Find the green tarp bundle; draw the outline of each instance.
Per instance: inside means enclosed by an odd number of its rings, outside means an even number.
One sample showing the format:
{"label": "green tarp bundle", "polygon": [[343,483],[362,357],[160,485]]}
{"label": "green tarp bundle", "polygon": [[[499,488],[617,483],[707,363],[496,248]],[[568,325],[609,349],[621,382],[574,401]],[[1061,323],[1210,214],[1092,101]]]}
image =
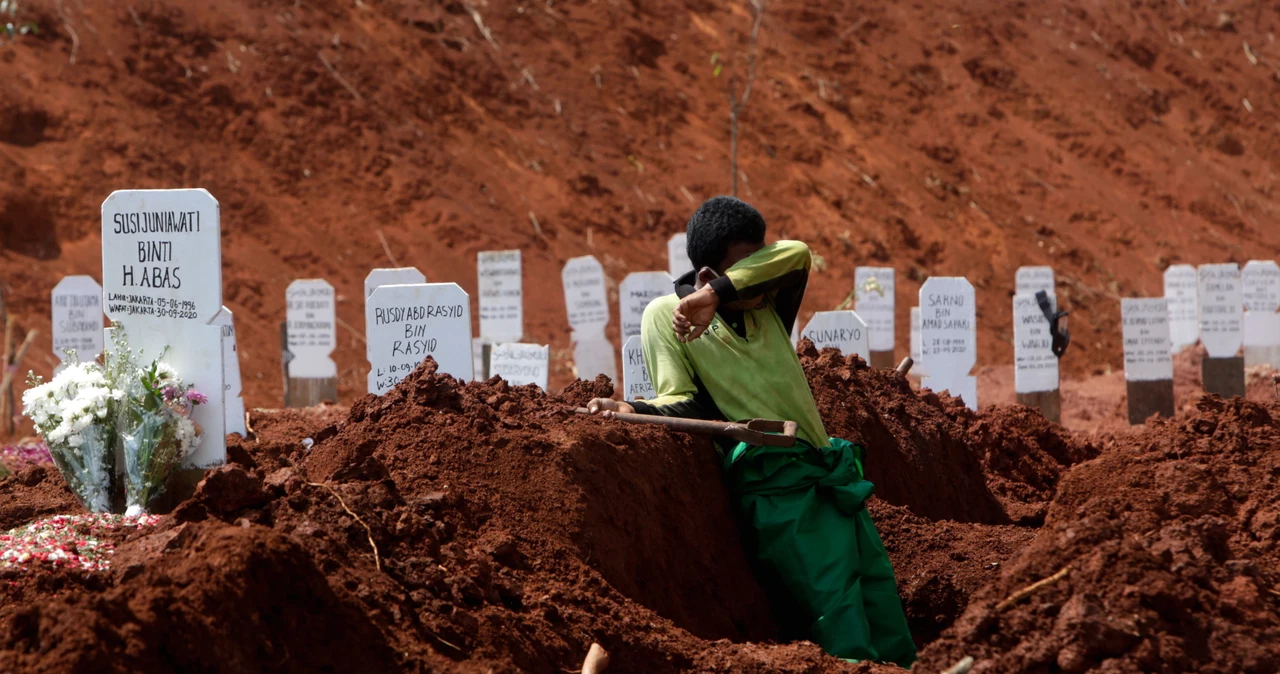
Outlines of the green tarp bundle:
{"label": "green tarp bundle", "polygon": [[809,637],[829,654],[846,659],[890,662],[908,668],[916,657],[916,649],[907,626],[890,561],[864,503],[875,487],[863,478],[861,447],[837,438],[830,439],[831,447],[819,449],[799,440],[793,448],[757,447],[741,443],[726,456],[724,465],[730,489],[752,535],[755,558],[779,581],[810,622]]}

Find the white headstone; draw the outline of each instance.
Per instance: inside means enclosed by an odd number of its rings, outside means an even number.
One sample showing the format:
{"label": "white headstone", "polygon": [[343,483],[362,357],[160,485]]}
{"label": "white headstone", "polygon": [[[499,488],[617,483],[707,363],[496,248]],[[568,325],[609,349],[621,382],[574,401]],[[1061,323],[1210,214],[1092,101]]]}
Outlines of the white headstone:
{"label": "white headstone", "polygon": [[472,338],[472,351],[473,373],[472,377],[474,381],[483,381],[488,379],[485,375],[486,366],[484,358],[484,352],[487,342],[481,338]]}
{"label": "white headstone", "polygon": [[1274,367],[1280,366],[1280,314],[1276,313],[1280,305],[1280,267],[1272,260],[1255,260],[1247,263],[1241,273],[1245,311],[1243,319],[1243,337],[1246,365],[1268,364]]}
{"label": "white headstone", "polygon": [[238,355],[238,348],[232,312],[224,306],[215,318],[213,324],[219,326],[222,332],[224,380],[225,421],[226,425],[225,432],[231,434],[247,435],[244,401],[242,395],[242,377]]}
{"label": "white headstone", "polygon": [[668,242],[669,274],[673,280],[678,279],[682,276],[694,270],[693,264],[688,256],[687,249],[687,234],[679,233],[672,236]]}
{"label": "white headstone", "polygon": [[919,292],[921,316],[921,359],[929,374],[921,384],[936,391],[947,390],[954,396],[960,396],[971,409],[977,410],[976,378],[968,375],[976,363],[976,318],[975,293],[972,285],[964,277],[934,277],[926,280]]}
{"label": "white headstone", "polygon": [[65,276],[54,288],[51,294],[52,316],[52,343],[54,353],[61,359],[65,358],[65,351],[74,349],[80,362],[90,362],[96,360],[103,350],[104,341],[102,299],[103,295],[101,286],[90,276]]}
{"label": "white headstone", "polygon": [[543,345],[512,343],[497,344],[492,348],[490,360],[491,375],[500,376],[510,384],[515,386],[531,384],[537,385],[544,390],[548,389],[549,369],[549,346]]}
{"label": "white headstone", "polygon": [[1239,266],[1234,263],[1201,265],[1198,269],[1198,284],[1200,311],[1200,338],[1211,358],[1234,358],[1240,350],[1243,337],[1243,298]]}
{"label": "white headstone", "polygon": [[910,355],[913,361],[913,366],[910,373],[920,377],[927,376],[927,370],[924,364],[921,353],[920,310],[919,306],[913,306],[910,311]]}
{"label": "white headstone", "polygon": [[364,295],[366,299],[372,294],[373,290],[382,285],[392,285],[421,284],[426,283],[426,276],[415,267],[403,267],[401,268],[375,268],[367,275],[364,284]]}
{"label": "white headstone", "polygon": [[1169,301],[1165,298],[1123,298],[1122,303],[1122,334],[1124,345],[1125,375],[1126,381],[1146,381],[1173,380],[1173,370],[1170,331]]}
{"label": "white headstone", "polygon": [[435,283],[381,286],[377,287],[366,302],[367,358],[371,366],[368,381],[368,393],[383,395],[411,373],[429,356],[435,359],[439,374],[447,374],[467,382],[473,378],[472,339],[469,296],[455,283]]}
{"label": "white headstone", "polygon": [[800,336],[813,342],[814,346],[819,349],[830,347],[837,348],[845,356],[856,354],[868,362],[870,355],[867,324],[853,311],[844,310],[815,312]]}
{"label": "white headstone", "polygon": [[1168,301],[1170,316],[1169,325],[1173,353],[1194,345],[1200,338],[1199,327],[1198,278],[1195,266],[1187,264],[1169,266],[1164,273],[1164,296]]}
{"label": "white headstone", "polygon": [[202,440],[184,466],[207,468],[225,463],[225,404],[222,329],[211,323],[222,308],[222,288],[219,204],[203,188],[172,190],[123,190],[114,192],[102,203],[103,299],[106,316],[125,327],[131,348],[144,354],[162,354],[183,380],[207,396],[208,402],[195,408],[193,419],[202,429]]}
{"label": "white headstone", "polygon": [[1280,306],[1280,268],[1274,260],[1251,260],[1241,269],[1241,279],[1244,307],[1246,311],[1274,313]]}
{"label": "white headstone", "polygon": [[606,282],[603,268],[594,256],[583,256],[570,259],[562,269],[562,280],[569,323],[573,331],[594,334],[598,329],[603,335],[603,330],[609,321]]}
{"label": "white headstone", "polygon": [[337,365],[330,357],[336,346],[336,295],[333,287],[324,279],[302,279],[293,281],[286,289],[286,316],[288,343],[292,359],[287,363],[288,376],[295,378],[331,378],[337,376]]}
{"label": "white headstone", "polygon": [[477,259],[480,337],[492,343],[505,342],[519,342],[523,337],[522,275],[521,254],[519,250],[479,252]]}
{"label": "white headstone", "polygon": [[[1052,338],[1049,328],[1049,323],[1033,294],[1017,294],[1013,299],[1013,315],[1014,327],[1013,334],[1015,358],[1015,389],[1017,393],[1033,393],[1059,390],[1058,358],[1052,353]],[[1049,294],[1051,304],[1056,308],[1056,296]]]}
{"label": "white headstone", "polygon": [[1015,278],[1016,294],[1028,294],[1034,296],[1037,291],[1044,290],[1050,295],[1055,295],[1055,277],[1053,268],[1049,266],[1024,266],[1018,268]]}
{"label": "white headstone", "polygon": [[890,267],[855,267],[856,312],[867,324],[870,351],[893,351],[895,346],[895,270]]}
{"label": "white headstone", "polygon": [[622,352],[624,373],[623,378],[623,401],[642,400],[650,400],[657,397],[653,384],[647,370],[640,336],[630,336],[624,344]]}
{"label": "white headstone", "polygon": [[642,319],[644,310],[653,299],[674,293],[672,278],[666,272],[635,272],[627,275],[619,287],[620,319],[623,338],[641,334]]}
{"label": "white headstone", "polygon": [[600,374],[604,374],[612,381],[618,381],[614,348],[612,344],[602,336],[594,336],[577,340],[574,345],[574,365],[577,379],[592,380]]}

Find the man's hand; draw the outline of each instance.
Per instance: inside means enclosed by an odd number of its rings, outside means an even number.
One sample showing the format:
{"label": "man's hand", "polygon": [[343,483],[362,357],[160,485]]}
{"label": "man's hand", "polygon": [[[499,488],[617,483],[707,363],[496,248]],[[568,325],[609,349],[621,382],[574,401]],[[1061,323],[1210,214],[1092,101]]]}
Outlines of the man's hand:
{"label": "man's hand", "polygon": [[673,314],[673,327],[679,341],[687,343],[698,339],[708,328],[715,316],[719,303],[719,298],[709,284],[682,299]]}
{"label": "man's hand", "polygon": [[634,407],[626,403],[607,398],[597,398],[590,401],[587,406],[588,411],[593,415],[597,414],[605,418],[613,419],[617,413],[635,413]]}

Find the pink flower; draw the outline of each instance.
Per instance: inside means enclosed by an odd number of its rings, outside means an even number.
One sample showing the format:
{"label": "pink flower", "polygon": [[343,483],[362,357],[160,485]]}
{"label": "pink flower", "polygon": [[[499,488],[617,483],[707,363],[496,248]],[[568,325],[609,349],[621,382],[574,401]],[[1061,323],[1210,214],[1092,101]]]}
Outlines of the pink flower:
{"label": "pink flower", "polygon": [[208,400],[207,396],[193,389],[188,391],[186,395],[189,403],[195,405],[206,404]]}

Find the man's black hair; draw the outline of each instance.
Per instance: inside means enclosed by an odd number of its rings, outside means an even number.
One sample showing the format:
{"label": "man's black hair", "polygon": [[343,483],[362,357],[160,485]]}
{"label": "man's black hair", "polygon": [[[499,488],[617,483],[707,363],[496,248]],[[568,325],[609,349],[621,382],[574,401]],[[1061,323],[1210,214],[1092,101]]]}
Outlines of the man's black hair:
{"label": "man's black hair", "polygon": [[704,202],[691,217],[687,225],[687,253],[696,270],[705,267],[718,268],[725,258],[729,247],[736,243],[764,244],[766,225],[764,218],[755,208],[745,202],[731,196],[716,196]]}

